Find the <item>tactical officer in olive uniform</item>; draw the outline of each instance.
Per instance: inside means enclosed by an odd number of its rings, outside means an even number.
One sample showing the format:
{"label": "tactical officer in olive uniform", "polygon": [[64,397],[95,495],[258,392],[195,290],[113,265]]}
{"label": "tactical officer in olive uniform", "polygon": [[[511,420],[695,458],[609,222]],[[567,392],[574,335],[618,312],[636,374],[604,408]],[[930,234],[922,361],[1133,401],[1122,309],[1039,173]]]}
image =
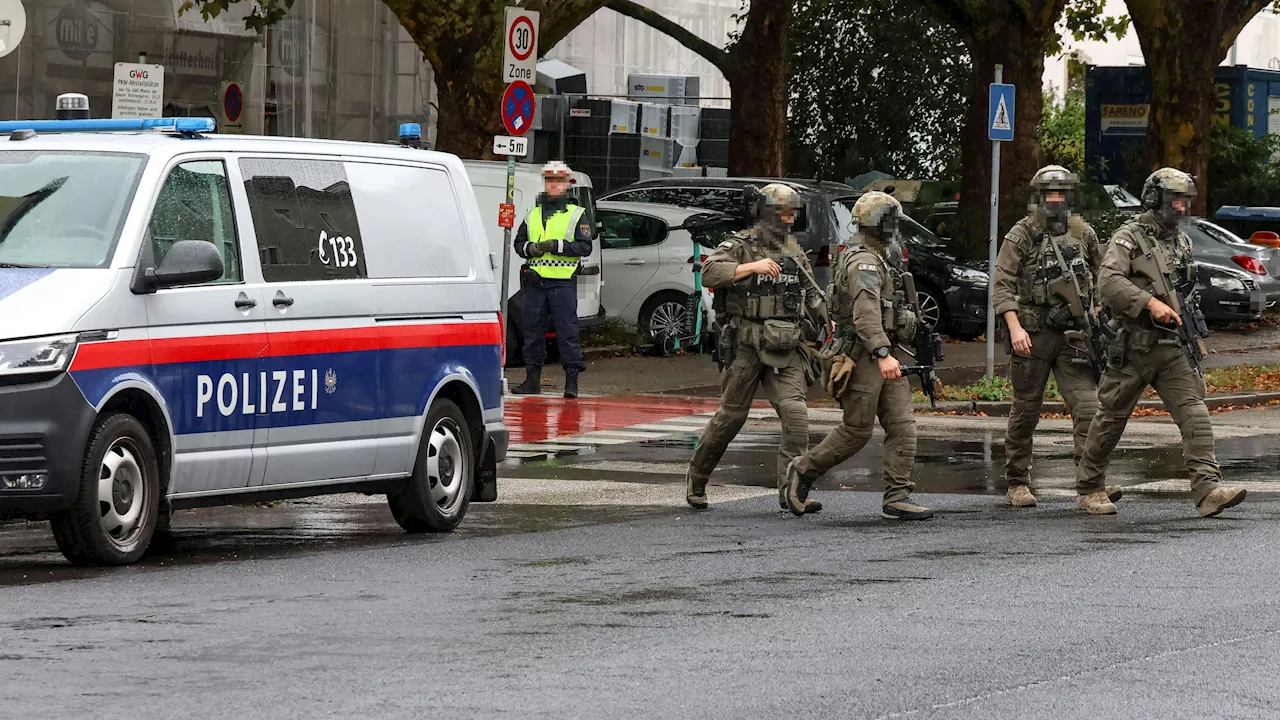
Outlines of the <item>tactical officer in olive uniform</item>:
{"label": "tactical officer in olive uniform", "polygon": [[911,390],[892,351],[895,343],[909,344],[916,333],[918,300],[913,296],[915,283],[904,284],[902,250],[897,229],[902,206],[889,194],[872,191],[860,196],[852,211],[858,222],[858,233],[851,241],[853,247],[841,254],[828,294],[837,327],[823,354],[833,356],[830,389],[844,410],[842,424],[830,432],[820,444],[787,466],[788,484],[783,500],[794,514],[803,515],[809,489],[825,472],[859,452],[870,439],[876,417],[885,431],[883,473],[886,486],[881,513],[886,519],[921,520],[933,517],[933,510],[913,503],[909,496],[914,484],[909,480],[916,452],[916,431],[911,405]]}
{"label": "tactical officer in olive uniform", "polygon": [[[1030,214],[1011,227],[1001,247],[995,270],[994,308],[998,318],[1003,319],[1010,343],[1010,375],[1014,397],[1008,420],[1005,442],[1006,501],[1014,507],[1035,507],[1036,500],[1029,487],[1033,440],[1048,379],[1052,372],[1073,421],[1075,454],[1078,462],[1097,405],[1091,338],[1096,322],[1095,278],[1101,258],[1098,240],[1092,228],[1074,212],[1074,193],[1078,185],[1077,176],[1060,166],[1050,164],[1033,175]],[[1122,494],[1119,488],[1110,488],[1112,502]]]}
{"label": "tactical officer in olive uniform", "polygon": [[1132,411],[1147,385],[1155,388],[1182,433],[1184,461],[1190,472],[1192,495],[1201,516],[1214,516],[1242,502],[1246,494],[1245,488],[1223,486],[1221,472],[1215,458],[1212,427],[1204,401],[1205,383],[1188,359],[1187,350],[1178,331],[1184,316],[1193,317],[1197,309],[1182,302],[1194,287],[1195,275],[1190,240],[1178,227],[1186,219],[1196,193],[1193,178],[1174,168],[1160,168],[1145,181],[1141,200],[1145,212],[1116,231],[1102,261],[1099,276],[1099,291],[1104,304],[1112,311],[1115,334],[1107,349],[1107,367],[1098,388],[1100,407],[1092,420],[1077,474],[1078,506],[1092,514],[1115,514],[1116,506],[1108,499],[1103,483],[1108,460],[1120,439]]}
{"label": "tactical officer in olive uniform", "polygon": [[[720,408],[709,423],[692,458],[686,479],[686,500],[694,508],[707,508],[706,485],[721,457],[746,420],[757,388],[762,385],[766,395],[781,420],[782,434],[777,467],[777,484],[783,486],[786,464],[808,447],[808,424],[806,392],[812,373],[802,344],[806,335],[812,338],[828,323],[824,300],[813,279],[809,262],[789,231],[801,202],[799,194],[786,184],[767,184],[753,201],[757,225],[724,241],[702,265],[703,284],[715,289],[716,317],[728,317],[720,342],[723,370]],[[822,506],[811,502],[809,512],[816,512]]]}

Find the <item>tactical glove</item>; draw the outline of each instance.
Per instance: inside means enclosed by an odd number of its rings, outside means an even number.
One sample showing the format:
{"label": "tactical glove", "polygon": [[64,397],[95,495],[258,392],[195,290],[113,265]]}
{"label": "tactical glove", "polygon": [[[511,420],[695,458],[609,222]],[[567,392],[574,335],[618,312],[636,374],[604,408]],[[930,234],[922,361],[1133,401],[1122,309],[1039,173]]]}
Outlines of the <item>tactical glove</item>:
{"label": "tactical glove", "polygon": [[543,255],[548,254],[554,251],[555,247],[554,241],[547,240],[543,240],[532,244],[533,251],[538,255]]}
{"label": "tactical glove", "polygon": [[831,396],[837,399],[847,392],[855,365],[854,361],[846,355],[841,354],[834,357],[831,362],[831,370],[826,389]]}

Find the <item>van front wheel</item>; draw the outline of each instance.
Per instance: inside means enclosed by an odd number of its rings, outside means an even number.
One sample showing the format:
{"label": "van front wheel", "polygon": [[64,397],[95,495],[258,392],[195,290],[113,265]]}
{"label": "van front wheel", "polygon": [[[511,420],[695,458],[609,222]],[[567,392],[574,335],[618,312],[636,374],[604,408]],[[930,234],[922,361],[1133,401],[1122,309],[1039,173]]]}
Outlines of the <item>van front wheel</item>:
{"label": "van front wheel", "polygon": [[405,530],[412,533],[451,531],[460,523],[466,513],[475,483],[475,453],[471,433],[461,409],[449,399],[439,399],[428,414],[413,473],[398,491],[388,495],[389,506],[396,521]]}
{"label": "van front wheel", "polygon": [[51,525],[57,545],[70,562],[77,565],[127,565],[138,561],[146,551],[156,527],[160,502],[159,469],[153,442],[142,424],[130,414],[114,413],[101,418],[90,434],[77,499],[71,509],[52,518]]}

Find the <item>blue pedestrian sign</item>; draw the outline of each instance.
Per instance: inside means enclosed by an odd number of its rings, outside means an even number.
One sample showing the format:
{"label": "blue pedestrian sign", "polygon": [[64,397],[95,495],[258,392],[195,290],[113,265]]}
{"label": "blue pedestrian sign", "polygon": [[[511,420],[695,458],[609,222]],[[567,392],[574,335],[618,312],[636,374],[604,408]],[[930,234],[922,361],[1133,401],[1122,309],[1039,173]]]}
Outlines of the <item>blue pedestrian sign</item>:
{"label": "blue pedestrian sign", "polygon": [[992,84],[990,86],[989,103],[989,139],[993,141],[1010,141],[1014,140],[1015,94],[1014,84]]}

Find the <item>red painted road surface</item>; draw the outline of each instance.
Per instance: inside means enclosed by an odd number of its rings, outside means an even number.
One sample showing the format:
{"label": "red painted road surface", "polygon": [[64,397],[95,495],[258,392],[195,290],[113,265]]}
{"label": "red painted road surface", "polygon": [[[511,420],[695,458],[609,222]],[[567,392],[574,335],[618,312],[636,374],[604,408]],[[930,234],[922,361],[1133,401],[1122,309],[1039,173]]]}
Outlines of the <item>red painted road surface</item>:
{"label": "red painted road surface", "polygon": [[719,407],[716,399],[670,398],[639,396],[567,399],[556,397],[530,397],[514,400],[508,398],[505,407],[504,421],[511,434],[511,444],[535,442],[556,438],[570,437],[597,430],[615,430],[635,425],[706,412],[713,412]]}

